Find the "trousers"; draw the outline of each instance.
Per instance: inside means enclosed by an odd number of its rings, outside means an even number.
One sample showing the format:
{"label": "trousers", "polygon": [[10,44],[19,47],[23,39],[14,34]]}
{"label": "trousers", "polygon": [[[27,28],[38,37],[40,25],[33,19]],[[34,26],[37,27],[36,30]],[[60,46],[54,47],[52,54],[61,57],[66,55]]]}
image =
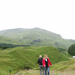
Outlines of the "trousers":
{"label": "trousers", "polygon": [[44,68],[45,72],[45,75],[49,75],[50,67],[45,68],[47,67]]}
{"label": "trousers", "polygon": [[[39,65],[40,73],[40,75],[44,75],[45,73],[45,71],[43,65]],[[42,72],[43,69],[43,74]]]}

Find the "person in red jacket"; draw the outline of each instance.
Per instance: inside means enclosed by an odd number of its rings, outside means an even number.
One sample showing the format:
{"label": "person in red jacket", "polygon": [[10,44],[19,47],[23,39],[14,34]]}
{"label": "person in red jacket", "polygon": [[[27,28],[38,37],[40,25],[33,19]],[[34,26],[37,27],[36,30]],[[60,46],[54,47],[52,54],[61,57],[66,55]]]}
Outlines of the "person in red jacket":
{"label": "person in red jacket", "polygon": [[[45,75],[49,75],[50,66],[52,66],[52,65],[49,58],[48,58],[46,54],[45,54],[43,59],[42,62],[43,66],[45,70]],[[48,74],[47,72],[48,70]]]}

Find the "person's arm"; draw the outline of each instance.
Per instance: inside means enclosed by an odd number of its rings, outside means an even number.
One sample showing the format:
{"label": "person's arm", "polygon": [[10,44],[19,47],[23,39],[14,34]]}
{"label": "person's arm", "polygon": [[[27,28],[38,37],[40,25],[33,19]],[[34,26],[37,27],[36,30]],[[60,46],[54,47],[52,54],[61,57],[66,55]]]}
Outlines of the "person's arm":
{"label": "person's arm", "polygon": [[52,66],[50,59],[48,57],[49,64]]}
{"label": "person's arm", "polygon": [[38,62],[39,64],[39,60],[38,58]]}
{"label": "person's arm", "polygon": [[44,58],[42,61],[43,67],[46,67]]}

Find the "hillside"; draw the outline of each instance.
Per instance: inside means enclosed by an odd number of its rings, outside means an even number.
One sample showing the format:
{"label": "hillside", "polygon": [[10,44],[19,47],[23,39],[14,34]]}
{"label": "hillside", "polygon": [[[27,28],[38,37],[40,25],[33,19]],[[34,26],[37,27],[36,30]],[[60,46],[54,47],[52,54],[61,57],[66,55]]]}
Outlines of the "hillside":
{"label": "hillside", "polygon": [[[54,64],[52,64],[54,65],[50,67],[50,75],[75,75],[75,59],[73,59],[66,61],[62,61],[58,63]],[[33,70],[29,69],[31,70],[22,70],[15,74],[16,75],[40,75],[40,74],[39,70],[37,70],[31,69]]]}
{"label": "hillside", "polygon": [[8,74],[9,72],[9,67],[13,68],[12,69],[12,75],[15,75],[13,74],[17,72],[17,71],[31,68],[38,68],[39,65],[36,64],[39,56],[41,54],[43,57],[45,53],[46,54],[47,54],[50,59],[52,64],[59,63],[57,62],[68,60],[68,57],[63,54],[62,52],[55,48],[51,47],[18,47],[16,48],[11,48],[13,49],[10,48],[5,50],[1,50],[0,48],[0,75],[10,75]]}
{"label": "hillside", "polygon": [[[51,69],[53,70],[60,71],[75,71],[75,59],[72,58],[71,60],[67,61],[60,62],[56,64],[53,65]],[[60,67],[59,68],[59,66],[60,66]]]}
{"label": "hillside", "polygon": [[11,47],[23,46],[31,46],[25,43],[21,42],[20,41],[9,38],[2,36],[0,36],[0,46],[7,46],[13,48]]}
{"label": "hillside", "polygon": [[33,46],[47,46],[60,47],[68,48],[71,44],[75,43],[75,40],[68,40],[64,39],[58,34],[56,34],[46,30],[38,28],[28,29],[22,29],[18,28],[20,29],[14,29],[8,30],[0,31],[0,35],[3,36],[13,39],[14,39],[21,42],[29,44]]}
{"label": "hillside", "polygon": [[0,43],[4,43],[11,44],[17,44],[22,43],[13,39],[8,38],[3,36],[0,36]]}

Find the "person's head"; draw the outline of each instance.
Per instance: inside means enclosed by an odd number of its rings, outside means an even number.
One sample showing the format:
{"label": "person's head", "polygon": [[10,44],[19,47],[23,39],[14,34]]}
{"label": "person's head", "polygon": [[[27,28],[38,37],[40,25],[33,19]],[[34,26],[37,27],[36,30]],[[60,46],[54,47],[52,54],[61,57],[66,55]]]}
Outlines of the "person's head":
{"label": "person's head", "polygon": [[44,56],[44,59],[47,59],[48,57],[46,53]]}
{"label": "person's head", "polygon": [[39,59],[40,58],[43,56],[39,55]]}

